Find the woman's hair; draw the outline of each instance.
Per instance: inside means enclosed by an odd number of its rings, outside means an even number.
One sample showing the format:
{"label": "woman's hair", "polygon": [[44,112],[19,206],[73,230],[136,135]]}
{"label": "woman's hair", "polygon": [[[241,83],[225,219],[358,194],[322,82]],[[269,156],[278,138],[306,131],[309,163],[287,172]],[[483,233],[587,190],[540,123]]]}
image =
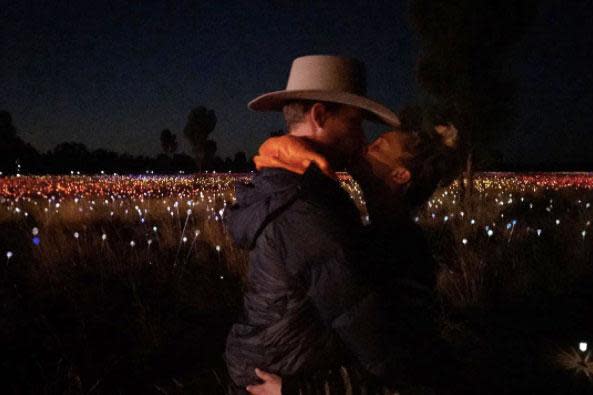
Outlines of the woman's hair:
{"label": "woman's hair", "polygon": [[400,111],[401,128],[405,135],[403,147],[406,154],[401,160],[402,165],[410,171],[411,178],[404,195],[406,201],[411,208],[415,209],[425,204],[430,197],[438,187],[447,186],[459,175],[462,167],[462,160],[459,148],[459,136],[456,128],[446,116],[432,113],[417,106],[409,106]]}

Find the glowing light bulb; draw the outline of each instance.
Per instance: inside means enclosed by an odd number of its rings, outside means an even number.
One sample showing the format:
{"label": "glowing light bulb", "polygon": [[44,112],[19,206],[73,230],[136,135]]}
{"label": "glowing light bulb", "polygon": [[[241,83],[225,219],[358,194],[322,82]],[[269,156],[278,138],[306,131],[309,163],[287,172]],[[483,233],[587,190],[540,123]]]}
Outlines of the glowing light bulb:
{"label": "glowing light bulb", "polygon": [[588,343],[586,342],[580,342],[579,345],[579,350],[582,352],[586,352],[588,348]]}

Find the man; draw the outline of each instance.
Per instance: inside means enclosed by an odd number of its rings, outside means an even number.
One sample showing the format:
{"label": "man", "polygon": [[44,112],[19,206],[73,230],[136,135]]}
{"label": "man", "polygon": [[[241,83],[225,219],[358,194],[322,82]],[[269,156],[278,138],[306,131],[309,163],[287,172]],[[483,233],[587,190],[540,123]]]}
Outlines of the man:
{"label": "man", "polygon": [[[354,248],[358,243],[362,224],[355,205],[329,169],[343,169],[361,150],[365,141],[362,124],[364,118],[382,122],[392,127],[400,125],[397,116],[387,108],[365,97],[365,77],[363,64],[350,58],[317,55],[300,57],[293,62],[286,90],[264,94],[248,104],[255,111],[283,111],[289,134],[304,139],[315,151],[305,153],[292,146],[273,147],[285,155],[261,155],[254,159],[259,171],[251,184],[237,186],[237,202],[226,214],[226,224],[231,236],[239,246],[250,250],[250,264],[248,274],[248,288],[244,297],[244,316],[232,328],[228,336],[225,357],[235,391],[241,393],[247,385],[259,383],[255,368],[260,368],[287,378],[299,375],[312,375],[339,367],[346,359],[353,357],[369,372],[379,375],[384,369],[383,346],[374,335],[377,331],[376,322],[371,319],[374,303],[373,296],[359,279]],[[283,162],[280,157],[290,159]]]}

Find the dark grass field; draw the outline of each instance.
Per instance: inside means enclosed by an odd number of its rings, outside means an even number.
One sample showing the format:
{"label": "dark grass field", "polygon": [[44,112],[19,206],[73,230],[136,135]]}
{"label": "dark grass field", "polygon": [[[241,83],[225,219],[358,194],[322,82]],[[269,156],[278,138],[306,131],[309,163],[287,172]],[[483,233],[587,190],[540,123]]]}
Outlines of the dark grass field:
{"label": "dark grass field", "polygon": [[[205,177],[42,177],[0,178],[0,306],[1,394],[147,394],[224,394],[227,382],[222,356],[226,334],[239,310],[247,261],[245,252],[234,248],[221,225],[225,206],[233,203],[233,182],[249,178],[244,175],[213,175]],[[578,345],[583,342],[593,345],[593,228],[593,176],[485,174],[478,177],[471,200],[461,203],[456,185],[437,192],[416,219],[425,228],[440,266],[437,287],[441,305],[441,335],[453,350],[464,381],[458,385],[478,394],[511,393],[583,394],[592,391],[593,363]],[[343,183],[361,209],[365,206],[356,185],[344,177]]]}

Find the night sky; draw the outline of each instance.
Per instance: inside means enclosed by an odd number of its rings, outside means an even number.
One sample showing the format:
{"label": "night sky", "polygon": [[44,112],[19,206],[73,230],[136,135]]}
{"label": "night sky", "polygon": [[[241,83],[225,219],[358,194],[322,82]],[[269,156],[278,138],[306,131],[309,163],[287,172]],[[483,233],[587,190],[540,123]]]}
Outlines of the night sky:
{"label": "night sky", "polygon": [[[10,112],[21,137],[43,152],[63,141],[79,141],[92,149],[101,148],[153,156],[161,151],[159,137],[161,130],[168,128],[179,137],[181,151],[190,152],[182,133],[187,115],[194,106],[203,105],[216,111],[218,123],[211,137],[218,142],[218,155],[226,156],[243,149],[251,156],[270,132],[283,127],[279,114],[254,113],[245,104],[260,93],[284,88],[292,58],[307,54],[343,54],[361,59],[367,64],[369,96],[396,110],[415,98],[419,92],[414,69],[419,52],[419,43],[408,22],[407,1],[393,1],[372,3],[372,7],[303,1],[185,2],[122,1],[118,2],[58,2],[17,2],[3,7],[0,25],[2,52],[0,58],[1,108]],[[537,17],[525,36],[512,51],[511,67],[520,88],[516,100],[519,118],[511,137],[497,144],[507,163],[519,163],[591,161],[593,149],[593,55],[592,1],[544,0]],[[370,137],[382,129],[370,126]]]}

